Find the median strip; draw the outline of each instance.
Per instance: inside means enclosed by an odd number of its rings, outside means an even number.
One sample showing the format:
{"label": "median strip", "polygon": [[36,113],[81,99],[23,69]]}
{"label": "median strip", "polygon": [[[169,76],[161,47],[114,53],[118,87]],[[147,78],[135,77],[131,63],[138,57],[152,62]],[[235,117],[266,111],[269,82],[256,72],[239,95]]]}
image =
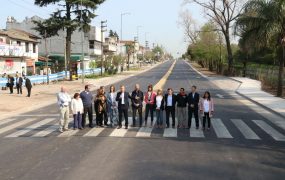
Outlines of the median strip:
{"label": "median strip", "polygon": [[156,90],[160,89],[162,90],[168,78],[172,72],[176,63],[176,59],[174,62],[167,72],[160,80],[154,87],[153,89],[156,91]]}

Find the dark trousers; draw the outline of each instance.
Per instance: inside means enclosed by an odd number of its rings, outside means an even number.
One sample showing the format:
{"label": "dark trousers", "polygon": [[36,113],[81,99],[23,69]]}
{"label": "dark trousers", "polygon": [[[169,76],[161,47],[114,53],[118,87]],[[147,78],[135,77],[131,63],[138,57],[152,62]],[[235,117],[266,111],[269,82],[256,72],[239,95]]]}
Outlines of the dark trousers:
{"label": "dark trousers", "polygon": [[22,94],[22,85],[18,84],[16,86],[17,90],[17,94]]}
{"label": "dark trousers", "polygon": [[198,112],[198,108],[188,108],[188,128],[191,128],[192,118],[193,112],[194,114],[196,125],[196,127],[199,127],[199,119]]}
{"label": "dark trousers", "polygon": [[103,126],[103,119],[104,121],[104,125],[107,125],[108,121],[108,118],[107,113],[105,110],[99,113],[98,111],[97,114],[96,121],[97,125],[101,126],[102,124]]}
{"label": "dark trousers", "polygon": [[133,126],[137,125],[136,124],[136,114],[138,110],[139,116],[139,124],[141,127],[142,123],[142,107],[132,107],[133,119]]}
{"label": "dark trousers", "polygon": [[145,117],[145,122],[147,122],[148,116],[150,111],[151,121],[152,122],[153,122],[154,112],[155,109],[153,108],[155,108],[153,104],[146,104]]}
{"label": "dark trousers", "polygon": [[10,93],[13,94],[13,88],[14,86],[13,85],[9,85]]}
{"label": "dark trousers", "polygon": [[31,88],[27,88],[28,95],[26,96],[30,97],[31,95]]}
{"label": "dark trousers", "polygon": [[75,129],[80,128],[82,128],[82,113],[81,115],[79,111],[78,113],[73,115],[74,119],[74,127]]}
{"label": "dark trousers", "polygon": [[88,113],[89,123],[89,127],[93,127],[93,110],[92,106],[88,107],[84,107],[84,112],[82,116],[82,127],[84,128],[86,124],[86,117]]}
{"label": "dark trousers", "polygon": [[208,111],[207,114],[205,111],[204,115],[203,120],[203,127],[204,129],[206,125],[206,121],[207,119],[208,128],[212,127],[211,126],[211,119]]}
{"label": "dark trousers", "polygon": [[171,113],[172,121],[172,126],[175,126],[175,108],[173,107],[168,106],[165,108],[166,114],[166,124],[168,128],[170,123],[169,121],[170,115]]}
{"label": "dark trousers", "polygon": [[119,114],[119,126],[122,126],[122,117],[124,114],[125,121],[125,125],[127,128],[128,124],[128,107],[124,105],[121,106],[123,107],[118,108]]}

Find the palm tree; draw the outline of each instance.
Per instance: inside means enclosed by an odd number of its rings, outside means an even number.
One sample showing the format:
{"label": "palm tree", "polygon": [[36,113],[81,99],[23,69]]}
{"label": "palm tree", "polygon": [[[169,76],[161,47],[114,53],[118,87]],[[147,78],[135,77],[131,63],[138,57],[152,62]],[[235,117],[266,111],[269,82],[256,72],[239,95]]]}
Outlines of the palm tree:
{"label": "palm tree", "polygon": [[130,42],[126,44],[126,49],[128,57],[127,71],[128,70],[129,72],[130,66],[130,57],[134,52],[135,51],[135,47],[134,43]]}
{"label": "palm tree", "polygon": [[246,42],[247,38],[250,41],[255,40],[255,44],[258,47],[262,47],[267,46],[273,43],[276,49],[282,49],[278,55],[280,64],[279,65],[278,83],[277,94],[278,97],[281,97],[283,92],[283,74],[284,70],[285,48],[285,0],[251,0],[245,4],[243,12],[238,19],[236,24],[237,30],[243,34],[243,38]]}

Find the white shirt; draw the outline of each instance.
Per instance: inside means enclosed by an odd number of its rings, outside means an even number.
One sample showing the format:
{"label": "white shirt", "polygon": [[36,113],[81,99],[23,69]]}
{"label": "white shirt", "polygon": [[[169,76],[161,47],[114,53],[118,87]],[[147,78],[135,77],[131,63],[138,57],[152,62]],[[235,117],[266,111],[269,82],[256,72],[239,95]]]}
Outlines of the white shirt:
{"label": "white shirt", "polygon": [[172,106],[172,100],[173,96],[172,95],[168,95],[167,102],[167,106]]}
{"label": "white shirt", "polygon": [[115,93],[110,93],[111,101],[113,104],[115,101]]}
{"label": "white shirt", "polygon": [[79,111],[81,115],[82,113],[83,115],[83,103],[81,98],[77,99],[72,99],[71,104],[71,109],[73,114],[77,114]]}
{"label": "white shirt", "polygon": [[162,100],[164,98],[161,96],[156,96],[156,101],[157,109],[160,109]]}
{"label": "white shirt", "polygon": [[208,113],[209,111],[209,101],[208,100],[204,100],[204,105],[203,103],[204,108],[204,112]]}
{"label": "white shirt", "polygon": [[192,96],[194,100],[195,94],[196,93],[192,93]]}
{"label": "white shirt", "polygon": [[57,97],[58,99],[58,105],[62,107],[63,106],[68,106],[69,104],[70,101],[71,103],[71,98],[69,94],[68,93],[60,92],[59,92]]}
{"label": "white shirt", "polygon": [[124,93],[121,93],[122,103],[120,104],[125,104],[124,97]]}

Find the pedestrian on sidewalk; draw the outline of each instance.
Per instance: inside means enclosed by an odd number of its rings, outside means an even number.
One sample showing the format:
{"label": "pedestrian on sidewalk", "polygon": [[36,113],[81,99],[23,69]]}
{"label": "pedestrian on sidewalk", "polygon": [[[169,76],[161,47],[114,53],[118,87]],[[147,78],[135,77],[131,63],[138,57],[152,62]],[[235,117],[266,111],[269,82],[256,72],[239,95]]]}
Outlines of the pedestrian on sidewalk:
{"label": "pedestrian on sidewalk", "polygon": [[187,110],[186,110],[188,98],[187,100],[187,93],[186,95],[185,90],[186,89],[182,88],[181,87],[180,92],[177,96],[177,106],[178,122],[178,128],[185,128],[186,126],[186,116],[187,118],[186,114]]}
{"label": "pedestrian on sidewalk", "polygon": [[120,88],[120,92],[118,92],[116,97],[116,101],[118,101],[119,120],[118,130],[119,129],[123,128],[122,127],[122,117],[124,114],[125,122],[125,129],[128,129],[128,116],[129,102],[129,98],[131,98],[131,97],[128,92],[125,91],[125,86],[122,85]]}
{"label": "pedestrian on sidewalk", "polygon": [[133,120],[133,127],[137,126],[136,125],[136,114],[138,110],[139,118],[139,125],[141,128],[142,124],[142,113],[143,103],[144,95],[142,91],[140,89],[140,85],[138,84],[135,85],[135,90],[132,92],[131,97],[132,106],[133,118],[132,116]]}
{"label": "pedestrian on sidewalk", "polygon": [[81,97],[83,103],[84,111],[82,117],[82,128],[85,128],[86,122],[86,117],[88,113],[89,124],[89,127],[92,128],[93,128],[93,108],[92,104],[93,100],[93,96],[91,92],[90,91],[90,87],[91,86],[87,85],[85,86],[85,90],[80,93],[80,97]]}
{"label": "pedestrian on sidewalk", "polygon": [[14,82],[15,80],[13,76],[9,75],[7,77],[7,87],[9,88],[10,92],[10,94],[13,94]]}
{"label": "pedestrian on sidewalk", "polygon": [[169,118],[170,120],[170,115],[171,113],[172,121],[172,128],[175,128],[175,110],[176,102],[177,102],[175,94],[173,94],[173,90],[172,88],[168,88],[168,93],[166,94],[164,100],[165,98],[165,103],[166,119],[166,128],[169,128],[170,124]]}
{"label": "pedestrian on sidewalk", "polygon": [[160,88],[157,92],[157,94],[155,98],[155,104],[156,112],[157,128],[163,128],[163,124],[164,118],[163,120],[164,104],[164,100],[163,93],[161,89]]}
{"label": "pedestrian on sidewalk", "polygon": [[107,126],[107,121],[109,120],[105,118],[108,118],[104,115],[107,113],[107,99],[104,93],[104,91],[101,87],[98,91],[98,92],[95,99],[95,106],[96,118],[96,122],[97,126],[103,127],[103,119],[104,121],[104,125]]}
{"label": "pedestrian on sidewalk", "polygon": [[61,91],[59,92],[57,96],[58,104],[60,108],[60,117],[59,126],[59,130],[62,134],[63,131],[68,131],[69,117],[69,103],[71,102],[71,98],[69,94],[67,93],[67,89],[65,87],[61,87]]}
{"label": "pedestrian on sidewalk", "polygon": [[203,98],[201,99],[200,106],[200,112],[202,113],[203,119],[203,130],[205,130],[206,124],[206,119],[207,121],[207,126],[208,124],[207,130],[210,130],[211,124],[211,117],[213,116],[214,110],[214,104],[213,97],[212,99],[209,91],[206,91],[204,94]]}
{"label": "pedestrian on sidewalk", "polygon": [[16,82],[17,94],[22,94],[22,88],[23,78],[17,74],[16,75]]}
{"label": "pedestrian on sidewalk", "polygon": [[30,80],[30,79],[25,76],[24,75],[25,84],[27,91],[27,97],[30,97],[31,95],[32,84]]}
{"label": "pedestrian on sidewalk", "polygon": [[73,114],[74,120],[74,124],[73,126],[74,130],[78,129],[82,129],[82,116],[84,108],[83,105],[82,98],[81,100],[80,95],[79,93],[75,93],[73,98],[71,102],[71,109]]}
{"label": "pedestrian on sidewalk", "polygon": [[196,126],[196,129],[199,129],[199,106],[200,96],[197,92],[197,88],[196,86],[192,86],[191,91],[191,93],[189,93],[188,98],[188,126],[189,130],[191,128],[192,118],[193,112],[194,114]]}
{"label": "pedestrian on sidewalk", "polygon": [[153,90],[153,86],[151,85],[148,86],[148,90],[145,94],[145,96],[144,100],[146,104],[145,115],[145,125],[146,127],[147,123],[149,113],[150,113],[151,119],[151,128],[153,124],[153,120],[155,108],[155,100],[156,94]]}
{"label": "pedestrian on sidewalk", "polygon": [[118,125],[118,105],[116,99],[116,95],[117,95],[115,91],[115,86],[113,85],[110,86],[110,91],[107,96],[107,106],[110,119],[110,124],[112,128],[114,125]]}

